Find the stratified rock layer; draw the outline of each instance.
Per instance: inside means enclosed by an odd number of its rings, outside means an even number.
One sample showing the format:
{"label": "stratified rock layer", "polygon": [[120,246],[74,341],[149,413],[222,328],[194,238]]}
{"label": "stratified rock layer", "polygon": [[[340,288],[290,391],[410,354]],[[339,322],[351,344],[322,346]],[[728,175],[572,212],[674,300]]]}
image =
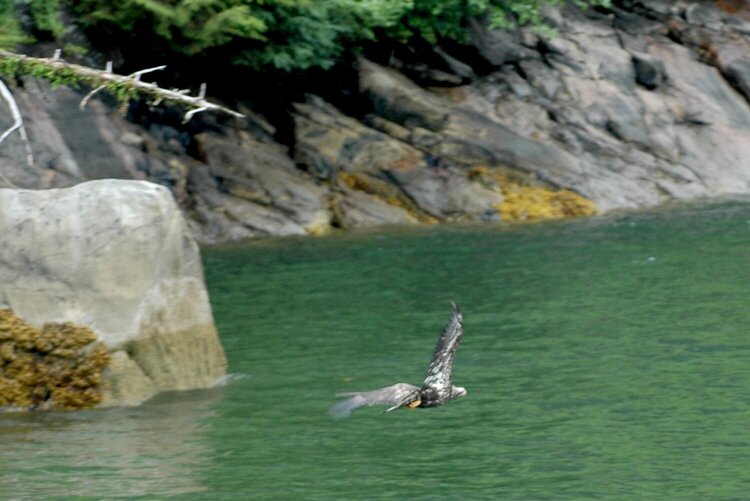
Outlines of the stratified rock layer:
{"label": "stratified rock layer", "polygon": [[104,375],[104,405],[136,404],[161,391],[212,386],[225,372],[226,360],[216,332],[204,281],[199,251],[171,194],[166,188],[148,182],[108,180],[84,183],[71,188],[40,191],[0,189],[0,306],[10,309],[26,322],[36,325],[52,322],[68,322],[89,327],[111,353],[112,361]]}

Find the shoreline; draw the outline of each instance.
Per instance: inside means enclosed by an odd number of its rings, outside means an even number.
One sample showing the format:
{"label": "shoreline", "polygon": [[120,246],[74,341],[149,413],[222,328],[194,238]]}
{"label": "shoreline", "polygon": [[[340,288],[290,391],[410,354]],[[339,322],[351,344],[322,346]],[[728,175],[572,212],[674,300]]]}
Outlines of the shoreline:
{"label": "shoreline", "polygon": [[274,245],[280,242],[317,240],[324,239],[338,239],[374,237],[392,234],[397,235],[425,233],[444,230],[453,231],[509,231],[522,230],[542,225],[595,224],[618,218],[655,216],[727,208],[734,206],[750,207],[750,196],[746,195],[729,196],[723,195],[716,197],[697,200],[681,201],[673,200],[657,206],[642,208],[619,209],[591,216],[549,219],[539,219],[528,221],[462,222],[458,221],[413,225],[386,225],[347,229],[336,228],[324,234],[294,235],[281,236],[275,235],[267,235],[240,240],[215,243],[199,243],[202,250],[226,250],[255,245]]}

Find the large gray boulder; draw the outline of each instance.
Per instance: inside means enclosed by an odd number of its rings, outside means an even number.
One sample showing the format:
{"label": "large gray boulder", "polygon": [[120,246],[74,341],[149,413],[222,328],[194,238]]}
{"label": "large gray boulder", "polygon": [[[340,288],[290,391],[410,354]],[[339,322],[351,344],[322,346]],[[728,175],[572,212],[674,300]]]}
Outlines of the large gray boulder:
{"label": "large gray boulder", "polygon": [[10,308],[21,318],[32,324],[69,321],[90,327],[111,352],[113,360],[104,375],[105,405],[138,404],[158,392],[211,386],[225,374],[226,359],[216,331],[205,285],[198,246],[188,232],[185,220],[167,188],[143,181],[103,180],[84,183],[71,188],[39,191],[0,189],[0,308]]}

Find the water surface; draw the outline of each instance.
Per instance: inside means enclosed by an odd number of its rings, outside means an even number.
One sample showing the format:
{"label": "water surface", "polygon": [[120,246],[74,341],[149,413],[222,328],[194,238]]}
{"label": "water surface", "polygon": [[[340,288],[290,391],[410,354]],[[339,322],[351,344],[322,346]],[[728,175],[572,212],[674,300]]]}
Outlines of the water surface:
{"label": "water surface", "polygon": [[[6,499],[295,499],[743,499],[750,490],[750,330],[750,205],[727,205],[522,226],[441,227],[371,232],[312,239],[278,239],[204,250],[206,274],[217,323],[233,376],[225,386],[211,390],[163,395],[139,408],[0,417],[0,498]],[[362,409],[346,420],[334,421],[326,414],[335,392],[371,389],[401,381],[419,384],[440,331],[449,316],[451,298],[464,309],[466,335],[456,357],[455,383],[468,388],[468,396],[441,408],[383,414],[377,408]]]}

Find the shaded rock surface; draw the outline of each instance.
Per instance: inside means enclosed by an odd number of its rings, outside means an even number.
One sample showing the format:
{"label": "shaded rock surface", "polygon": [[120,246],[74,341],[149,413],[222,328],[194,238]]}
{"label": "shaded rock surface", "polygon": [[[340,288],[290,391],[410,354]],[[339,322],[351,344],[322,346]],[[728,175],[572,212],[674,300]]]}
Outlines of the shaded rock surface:
{"label": "shaded rock surface", "polygon": [[[318,98],[311,97],[306,104],[296,105],[297,161],[303,164],[313,166],[319,176],[336,181],[340,173],[360,173],[360,185],[350,183],[350,187],[379,196],[385,200],[402,197],[401,207],[409,207],[413,212],[425,214],[439,219],[480,218],[486,214],[497,215],[495,206],[503,200],[501,195],[469,180],[465,172],[453,167],[453,163],[448,159],[444,162],[436,162],[437,157],[408,143],[410,136],[399,139],[362,124],[344,115],[329,104]],[[386,183],[365,183],[366,175]]]}
{"label": "shaded rock surface", "polygon": [[[328,188],[315,183],[314,179],[297,169],[284,148],[277,144],[257,141],[244,133],[234,140],[208,134],[199,134],[195,139],[208,166],[193,166],[189,182],[193,190],[204,202],[200,210],[222,213],[233,222],[229,227],[240,225],[247,236],[262,235],[290,235],[326,232],[330,219],[327,201]],[[214,230],[211,221],[196,220],[205,227],[199,233],[207,233]],[[223,240],[219,234],[217,240]]]}
{"label": "shaded rock surface", "polygon": [[382,225],[394,225],[415,224],[419,221],[406,210],[359,191],[351,190],[343,192],[342,196],[335,198],[332,202],[333,220],[342,228],[349,228],[366,227]]}
{"label": "shaded rock surface", "polygon": [[69,189],[31,190],[0,189],[0,307],[11,309],[28,323],[39,325],[48,322],[68,322],[89,327],[112,354],[112,362],[105,373],[105,405],[136,404],[161,391],[208,387],[225,374],[226,360],[214,326],[210,305],[204,283],[199,251],[171,194],[164,187],[143,181],[103,180],[83,183]]}
{"label": "shaded rock surface", "polygon": [[[17,186],[35,188],[62,187],[97,178],[147,179],[168,187],[187,216],[192,233],[202,242],[219,242],[258,236],[320,234],[331,228],[460,220],[491,221],[512,216],[502,183],[478,181],[471,173],[478,168],[489,169],[493,180],[511,173],[515,181],[535,189],[562,190],[585,197],[603,211],[654,206],[668,201],[750,194],[750,10],[729,2],[618,1],[609,11],[583,11],[570,7],[549,11],[548,19],[559,35],[548,39],[528,30],[492,31],[480,19],[470,23],[471,47],[434,46],[427,63],[405,53],[379,62],[360,60],[350,97],[309,95],[265,118],[245,106],[246,120],[223,124],[207,117],[200,125],[181,126],[177,120],[134,125],[100,102],[91,102],[84,114],[77,110],[80,95],[64,88],[53,92],[29,80],[16,92],[39,160],[34,168],[25,167],[23,147],[16,136],[0,147],[0,173]],[[515,199],[535,190],[514,190]],[[536,200],[561,199],[536,195]],[[543,208],[533,213],[556,213]]]}

